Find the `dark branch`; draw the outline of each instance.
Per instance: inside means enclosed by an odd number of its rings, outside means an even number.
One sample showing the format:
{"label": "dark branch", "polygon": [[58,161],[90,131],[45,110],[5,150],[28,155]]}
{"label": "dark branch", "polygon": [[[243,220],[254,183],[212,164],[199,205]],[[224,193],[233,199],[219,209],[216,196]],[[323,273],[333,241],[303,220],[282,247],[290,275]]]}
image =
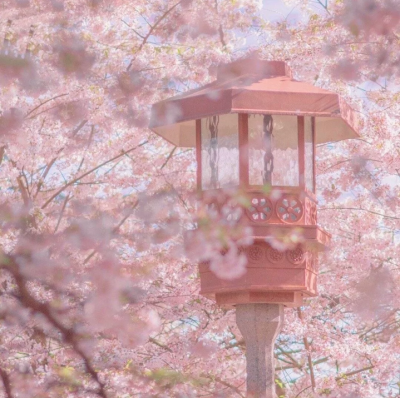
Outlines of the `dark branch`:
{"label": "dark branch", "polygon": [[2,380],[4,386],[5,396],[7,398],[13,398],[13,396],[11,388],[11,383],[9,377],[7,373],[4,369],[0,368],[0,377]]}
{"label": "dark branch", "polygon": [[[22,305],[31,310],[44,316],[51,325],[61,333],[63,341],[71,346],[84,363],[86,370],[98,385],[98,395],[103,398],[107,398],[107,396],[104,383],[100,381],[98,374],[92,365],[87,355],[83,351],[79,345],[79,335],[71,328],[65,326],[55,317],[51,308],[47,303],[43,303],[35,299],[31,294],[27,286],[27,281],[19,270],[18,265],[12,257],[7,257],[3,263],[3,268],[10,272],[14,279],[18,288],[19,293],[18,297]],[[4,377],[2,374],[3,382],[4,384]]]}

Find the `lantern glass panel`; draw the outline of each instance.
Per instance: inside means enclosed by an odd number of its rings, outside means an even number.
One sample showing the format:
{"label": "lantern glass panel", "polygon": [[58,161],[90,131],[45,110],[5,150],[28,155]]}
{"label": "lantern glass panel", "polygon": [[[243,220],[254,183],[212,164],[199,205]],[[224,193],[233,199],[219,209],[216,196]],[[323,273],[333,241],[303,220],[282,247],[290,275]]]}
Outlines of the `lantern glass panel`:
{"label": "lantern glass panel", "polygon": [[305,117],[305,183],[306,187],[309,191],[314,192],[314,145],[313,138],[312,121],[312,117]]}
{"label": "lantern glass panel", "polygon": [[202,176],[202,189],[207,190],[239,185],[239,150],[238,127],[238,114],[228,114],[226,115],[213,116],[201,119],[201,142]]}
{"label": "lantern glass panel", "polygon": [[250,114],[248,124],[249,158],[249,181],[250,185],[294,186],[299,186],[299,162],[297,116],[275,115],[268,115]]}

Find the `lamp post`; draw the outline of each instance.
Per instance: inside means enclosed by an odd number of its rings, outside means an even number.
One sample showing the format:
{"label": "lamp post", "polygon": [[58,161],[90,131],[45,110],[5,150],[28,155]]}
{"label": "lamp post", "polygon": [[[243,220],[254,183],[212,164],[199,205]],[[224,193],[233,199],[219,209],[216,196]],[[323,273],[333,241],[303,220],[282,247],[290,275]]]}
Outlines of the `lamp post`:
{"label": "lamp post", "polygon": [[[216,82],[153,105],[150,128],[176,146],[196,148],[197,162],[197,183],[200,193],[213,192],[229,187],[239,187],[247,192],[251,203],[245,212],[247,223],[252,227],[254,243],[243,249],[247,258],[247,269],[245,275],[233,280],[222,280],[211,272],[207,263],[200,264],[201,294],[216,301],[219,306],[235,307],[237,324],[245,340],[247,365],[247,394],[252,398],[275,398],[273,347],[275,340],[282,326],[284,306],[298,307],[302,305],[303,297],[317,296],[317,272],[318,252],[325,250],[331,236],[317,225],[317,205],[315,193],[315,144],[354,138],[358,137],[356,115],[337,94],[293,79],[290,69],[283,61],[265,61],[252,57],[219,66]],[[281,251],[267,243],[266,237],[289,233],[295,229],[300,230],[304,239],[302,243]]]}

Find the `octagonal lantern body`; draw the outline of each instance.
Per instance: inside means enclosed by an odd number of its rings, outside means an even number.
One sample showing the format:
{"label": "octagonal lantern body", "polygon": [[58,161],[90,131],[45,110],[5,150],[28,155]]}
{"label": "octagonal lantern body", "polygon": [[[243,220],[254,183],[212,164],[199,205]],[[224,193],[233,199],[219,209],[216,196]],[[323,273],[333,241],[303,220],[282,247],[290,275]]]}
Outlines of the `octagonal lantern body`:
{"label": "octagonal lantern body", "polygon": [[[263,61],[251,57],[219,67],[216,81],[204,87],[153,105],[150,127],[157,133],[175,145],[196,148],[198,189],[204,200],[215,197],[215,193],[226,188],[240,188],[248,194],[251,203],[242,215],[253,230],[254,244],[241,249],[247,258],[247,271],[243,277],[231,280],[221,280],[210,270],[208,262],[199,265],[202,294],[217,301],[219,305],[229,306],[242,303],[280,303],[292,306],[301,305],[303,297],[317,295],[318,252],[324,250],[329,241],[329,235],[317,225],[317,212],[315,192],[315,148],[317,143],[337,141],[357,137],[357,121],[353,112],[336,94],[293,79],[290,71],[284,62]],[[268,243],[268,238],[272,236],[286,236],[292,232],[301,233],[302,243],[284,250]]]}

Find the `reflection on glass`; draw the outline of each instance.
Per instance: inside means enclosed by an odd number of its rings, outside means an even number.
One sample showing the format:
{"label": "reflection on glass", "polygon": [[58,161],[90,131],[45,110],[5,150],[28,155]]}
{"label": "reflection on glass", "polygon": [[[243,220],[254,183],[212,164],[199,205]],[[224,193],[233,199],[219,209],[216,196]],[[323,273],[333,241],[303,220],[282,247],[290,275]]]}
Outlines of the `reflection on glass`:
{"label": "reflection on glass", "polygon": [[305,183],[306,187],[309,191],[314,192],[314,161],[313,163],[314,155],[313,135],[312,126],[312,122],[311,117],[305,117]]}
{"label": "reflection on glass", "polygon": [[202,189],[213,189],[239,185],[239,153],[238,130],[238,114],[226,114],[228,115],[213,116],[205,118],[201,120],[201,138],[202,148],[201,152],[202,162]]}
{"label": "reflection on glass", "polygon": [[249,179],[250,185],[263,185],[268,184],[276,186],[299,186],[299,180],[298,135],[296,116],[266,115],[258,115],[251,114],[248,121],[249,141]]}

